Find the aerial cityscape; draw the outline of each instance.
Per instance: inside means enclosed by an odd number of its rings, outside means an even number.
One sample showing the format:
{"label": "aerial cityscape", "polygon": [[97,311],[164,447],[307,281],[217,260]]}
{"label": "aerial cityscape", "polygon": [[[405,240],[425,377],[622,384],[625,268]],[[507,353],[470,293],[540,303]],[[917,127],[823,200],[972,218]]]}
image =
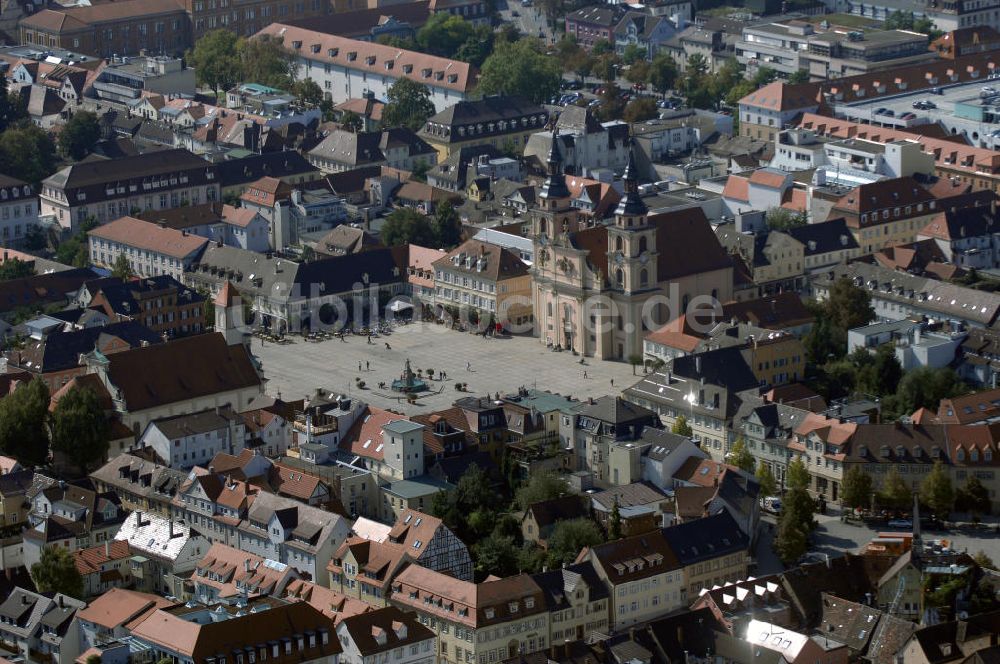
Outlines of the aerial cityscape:
{"label": "aerial cityscape", "polygon": [[47,0],[0,3],[0,427],[0,664],[996,664],[1000,653],[1000,0],[164,0]]}

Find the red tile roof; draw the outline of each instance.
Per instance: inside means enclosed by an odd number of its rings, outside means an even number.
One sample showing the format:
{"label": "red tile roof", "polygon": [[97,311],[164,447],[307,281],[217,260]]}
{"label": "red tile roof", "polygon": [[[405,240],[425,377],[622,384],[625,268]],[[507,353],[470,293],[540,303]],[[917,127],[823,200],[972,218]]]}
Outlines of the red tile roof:
{"label": "red tile roof", "polygon": [[273,23],[256,34],[282,38],[285,48],[296,51],[299,57],[365,73],[377,77],[391,76],[395,78],[405,77],[419,83],[464,93],[473,87],[476,81],[476,69],[467,63],[372,42],[354,40],[280,23]]}
{"label": "red tile roof", "polygon": [[206,238],[168,228],[163,228],[158,225],[132,217],[126,216],[89,231],[88,235],[139,249],[146,250],[179,259],[190,256],[209,242]]}
{"label": "red tile roof", "polygon": [[341,449],[356,455],[379,460],[383,459],[383,448],[382,431],[385,425],[393,421],[410,419],[400,414],[368,405],[363,416],[360,417],[341,440],[340,445]]}
{"label": "red tile roof", "polygon": [[130,557],[131,553],[128,541],[122,540],[112,540],[107,545],[103,544],[74,551],[73,556],[76,567],[82,576],[101,571],[101,566],[109,562]]}

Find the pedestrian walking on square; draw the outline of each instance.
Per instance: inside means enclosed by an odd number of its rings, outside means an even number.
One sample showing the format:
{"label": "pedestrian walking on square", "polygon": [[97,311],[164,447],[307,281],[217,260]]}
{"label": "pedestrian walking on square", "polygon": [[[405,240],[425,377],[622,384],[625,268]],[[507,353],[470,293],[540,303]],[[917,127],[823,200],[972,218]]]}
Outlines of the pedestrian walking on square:
{"label": "pedestrian walking on square", "polygon": [[471,371],[471,362],[467,362],[467,371]]}
{"label": "pedestrian walking on square", "polygon": [[588,378],[587,373],[585,370],[583,373],[583,378],[586,379]]}
{"label": "pedestrian walking on square", "polygon": [[370,361],[367,361],[365,362],[366,370],[370,370]]}
{"label": "pedestrian walking on square", "polygon": [[360,361],[359,364],[359,372],[362,371],[362,365]]}

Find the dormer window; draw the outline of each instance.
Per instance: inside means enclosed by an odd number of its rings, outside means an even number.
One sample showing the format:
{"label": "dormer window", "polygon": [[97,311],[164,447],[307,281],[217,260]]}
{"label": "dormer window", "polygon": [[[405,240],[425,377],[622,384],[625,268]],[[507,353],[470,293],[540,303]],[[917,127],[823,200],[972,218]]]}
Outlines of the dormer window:
{"label": "dormer window", "polygon": [[411,64],[404,64],[403,67],[403,73],[406,74],[411,74],[413,70],[413,65]]}
{"label": "dormer window", "polygon": [[376,57],[372,55],[366,57],[366,64],[370,66],[374,65],[376,60]]}
{"label": "dormer window", "polygon": [[357,58],[357,52],[348,52],[347,57],[348,61],[355,61]]}
{"label": "dormer window", "polygon": [[297,49],[295,50],[301,49],[302,43],[301,41],[297,40],[296,40],[292,42],[292,45],[293,49]]}
{"label": "dormer window", "polygon": [[423,68],[421,72],[422,79],[423,78],[430,78],[432,74],[432,70],[429,68]]}
{"label": "dormer window", "polygon": [[956,459],[959,461],[964,461],[965,459],[965,452],[963,448],[958,448],[956,452]]}
{"label": "dormer window", "polygon": [[991,462],[993,457],[992,450],[991,448],[987,448],[986,450],[985,448],[983,455],[984,461],[989,462]]}
{"label": "dormer window", "polygon": [[319,44],[312,44],[311,49],[312,53],[317,54],[319,53],[321,49],[321,45]]}
{"label": "dormer window", "polygon": [[486,608],[484,612],[486,618],[489,619],[493,619],[495,615],[495,612],[493,608]]}
{"label": "dormer window", "polygon": [[338,56],[339,54],[339,48],[330,48],[327,52],[329,57],[334,58]]}
{"label": "dormer window", "polygon": [[519,605],[518,607],[518,602],[514,601],[509,603],[509,609],[510,613],[517,613],[518,611]]}
{"label": "dormer window", "polygon": [[978,449],[974,448],[970,451],[970,461],[974,462],[978,462],[979,460],[979,454]]}

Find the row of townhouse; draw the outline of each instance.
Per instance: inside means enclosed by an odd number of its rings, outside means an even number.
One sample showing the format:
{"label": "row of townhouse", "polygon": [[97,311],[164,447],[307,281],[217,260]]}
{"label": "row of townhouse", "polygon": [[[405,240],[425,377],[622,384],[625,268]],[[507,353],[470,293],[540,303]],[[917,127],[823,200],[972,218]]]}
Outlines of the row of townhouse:
{"label": "row of townhouse", "polygon": [[408,565],[388,582],[390,604],[416,613],[421,623],[433,630],[438,638],[438,663],[490,664],[516,656],[545,651],[549,646],[619,631],[691,604],[702,588],[746,578],[749,540],[743,536],[730,516],[724,512],[696,522],[674,526],[584,549],[575,563],[559,569],[498,579],[491,577],[478,584],[457,579],[418,565]]}

